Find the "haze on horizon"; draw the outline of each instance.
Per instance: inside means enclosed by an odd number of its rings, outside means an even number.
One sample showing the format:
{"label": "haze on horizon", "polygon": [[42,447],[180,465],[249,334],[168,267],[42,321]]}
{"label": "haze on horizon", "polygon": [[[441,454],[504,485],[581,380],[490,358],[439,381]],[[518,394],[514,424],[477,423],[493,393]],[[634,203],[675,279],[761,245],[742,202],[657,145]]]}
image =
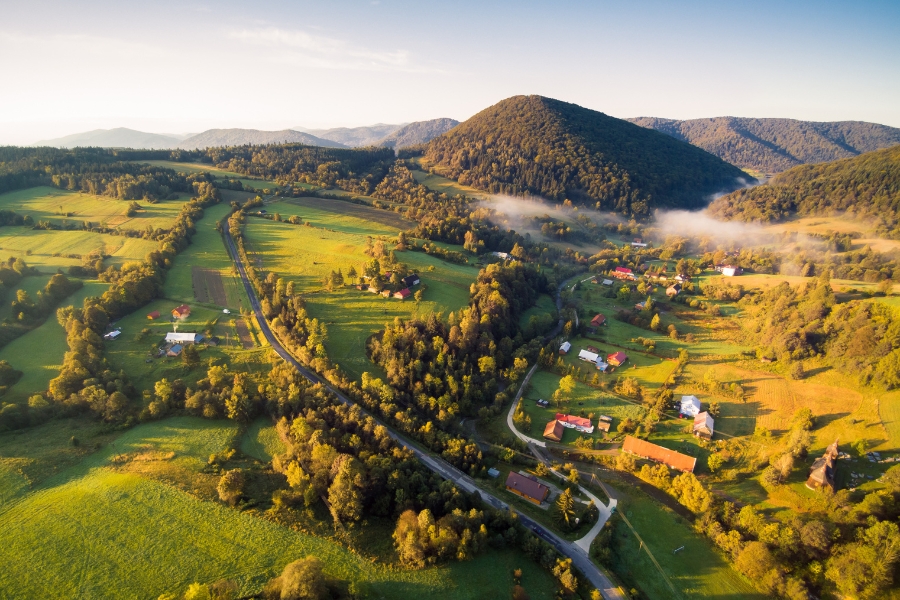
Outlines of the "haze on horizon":
{"label": "haze on horizon", "polygon": [[298,1],[125,3],[99,0],[75,3],[39,1],[4,7],[0,30],[0,67],[6,84],[0,98],[0,144],[23,144],[98,128],[125,127],[159,133],[196,132],[215,127],[280,128],[354,126],[452,117],[461,120],[502,99],[517,94],[542,94],[620,117],[652,116],[682,119],[719,116],[780,117],[822,121],[857,120],[900,126],[900,3],[886,1],[855,4],[759,2],[738,7],[735,3],[696,2],[686,5],[661,2],[619,3],[464,2],[453,5],[385,0],[325,3]]}

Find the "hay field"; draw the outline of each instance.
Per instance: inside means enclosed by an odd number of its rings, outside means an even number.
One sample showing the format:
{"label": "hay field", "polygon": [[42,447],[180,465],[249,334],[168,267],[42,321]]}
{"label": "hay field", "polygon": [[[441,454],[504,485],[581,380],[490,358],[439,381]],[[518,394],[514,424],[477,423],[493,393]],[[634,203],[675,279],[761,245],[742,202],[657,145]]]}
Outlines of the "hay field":
{"label": "hay field", "polygon": [[[526,567],[525,586],[538,597],[550,597],[554,588],[550,577],[518,552],[497,552],[467,563],[410,572],[378,566],[328,540],[293,531],[256,516],[225,507],[132,472],[128,462],[114,461],[114,457],[139,453],[160,458],[146,462],[156,470],[195,473],[200,480],[211,476],[199,474],[209,454],[233,445],[238,428],[231,422],[182,417],[138,426],[113,439],[100,439],[101,449],[28,490],[10,469],[0,472],[3,502],[0,506],[0,541],[7,550],[5,567],[0,574],[0,589],[15,589],[24,597],[110,597],[155,597],[162,593],[183,591],[192,581],[210,582],[220,578],[236,579],[243,595],[257,593],[268,578],[278,573],[287,562],[312,554],[324,560],[327,574],[353,582],[365,582],[378,597],[417,598],[439,594],[448,598],[503,597],[511,588],[511,569]],[[5,436],[0,439],[0,465],[18,461],[51,461],[53,454],[29,455],[31,431],[15,436],[17,444],[5,444]]]}
{"label": "hay field", "polygon": [[[58,375],[67,348],[65,332],[53,313],[43,324],[11,342],[0,350],[0,360],[6,360],[14,367],[24,372],[22,378],[9,389],[3,400],[7,402],[20,403],[25,402],[30,395],[46,390],[50,380]],[[97,281],[86,281],[83,287],[64,300],[59,306],[75,305],[80,307],[85,297],[100,295],[108,288],[108,284]]]}
{"label": "hay field", "polygon": [[490,194],[472,187],[460,184],[454,180],[446,178],[436,174],[432,174],[422,170],[412,169],[412,174],[417,183],[421,184],[433,191],[440,193],[444,193],[449,196],[460,195],[465,195],[471,197],[486,199],[490,199]]}
{"label": "hay field", "polygon": [[297,215],[303,217],[304,221],[310,221],[314,226],[352,233],[360,233],[370,235],[388,235],[395,236],[398,231],[414,228],[417,224],[398,213],[346,201],[327,198],[301,197],[273,203],[267,207],[270,213],[278,212],[284,215]]}
{"label": "hay field", "polygon": [[94,253],[101,252],[107,255],[105,263],[120,265],[129,261],[142,261],[147,254],[158,247],[155,241],[82,231],[56,231],[34,230],[23,227],[1,227],[0,232],[0,256],[21,258],[29,265],[48,271],[54,271],[76,265],[82,265],[81,257]]}
{"label": "hay field", "polygon": [[327,230],[309,226],[280,223],[262,219],[249,218],[245,227],[245,234],[251,255],[258,266],[295,282],[296,290],[304,295],[310,316],[326,323],[330,332],[326,345],[330,358],[356,377],[372,366],[365,355],[366,339],[396,317],[408,318],[418,312],[422,316],[433,311],[447,313],[467,306],[470,286],[477,276],[477,269],[466,265],[454,265],[420,252],[397,252],[397,259],[419,273],[422,283],[415,289],[424,289],[424,299],[418,307],[411,299],[402,301],[347,287],[329,292],[324,290],[322,279],[332,271],[342,270],[345,275],[352,264],[359,271],[370,258],[364,254],[366,235]]}
{"label": "hay field", "polygon": [[213,165],[202,163],[180,162],[164,160],[152,160],[148,161],[132,161],[170,169],[177,172],[188,174],[203,172],[211,173],[213,177],[218,178],[226,177],[232,179],[238,179],[246,187],[260,190],[268,186],[272,183],[260,178],[256,178],[219,168]]}
{"label": "hay field", "polygon": [[133,218],[126,215],[130,201],[97,196],[45,186],[31,188],[10,192],[0,195],[0,209],[13,210],[22,215],[29,215],[36,221],[49,221],[55,224],[66,222],[73,224],[88,221],[96,225],[104,223],[110,227],[142,230],[149,226],[155,228],[167,228],[171,226],[178,214],[183,204],[189,200],[189,195],[179,194],[179,200],[162,201],[152,204],[142,200],[137,202],[143,207]]}

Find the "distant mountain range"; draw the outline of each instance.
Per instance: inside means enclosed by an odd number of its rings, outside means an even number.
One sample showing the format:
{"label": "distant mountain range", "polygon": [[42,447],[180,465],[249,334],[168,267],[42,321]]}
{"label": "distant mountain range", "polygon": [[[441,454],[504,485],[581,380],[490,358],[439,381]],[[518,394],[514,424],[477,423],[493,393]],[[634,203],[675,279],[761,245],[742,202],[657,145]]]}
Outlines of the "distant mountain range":
{"label": "distant mountain range", "polygon": [[375,146],[386,146],[398,149],[425,143],[455,127],[460,122],[449,118],[441,118],[431,120],[414,122],[406,124],[378,124],[370,126],[351,128],[317,129],[306,129],[298,126],[293,129],[314,135],[320,138],[340,143],[350,147]]}
{"label": "distant mountain range", "polygon": [[191,149],[228,146],[297,143],[314,146],[338,148],[348,147],[338,142],[320,138],[311,134],[288,129],[277,131],[266,131],[251,129],[234,129],[211,129],[190,137],[180,142],[177,147],[181,149]]}
{"label": "distant mountain range", "polygon": [[667,135],[573,104],[539,96],[514,96],[486,109],[444,134],[429,141],[424,153],[425,161],[461,183],[491,192],[518,195],[533,194],[559,202],[566,199],[605,210],[642,215],[650,214],[656,207],[677,207],[690,208],[704,206],[713,193],[736,190],[748,176],[738,168],[696,147]]}
{"label": "distant mountain range", "polygon": [[878,124],[857,121],[819,122],[778,119],[723,117],[680,121],[653,117],[627,119],[636,124],[659,131],[699,147],[734,165],[767,173],[778,173],[802,164],[818,163],[856,156],[863,153],[900,144],[900,129]]}
{"label": "distant mountain range", "polygon": [[98,147],[160,149],[175,148],[188,135],[182,136],[174,134],[160,134],[143,132],[125,128],[116,128],[112,129],[100,129],[69,135],[64,137],[36,142],[33,146],[48,146],[64,148],[85,147]]}

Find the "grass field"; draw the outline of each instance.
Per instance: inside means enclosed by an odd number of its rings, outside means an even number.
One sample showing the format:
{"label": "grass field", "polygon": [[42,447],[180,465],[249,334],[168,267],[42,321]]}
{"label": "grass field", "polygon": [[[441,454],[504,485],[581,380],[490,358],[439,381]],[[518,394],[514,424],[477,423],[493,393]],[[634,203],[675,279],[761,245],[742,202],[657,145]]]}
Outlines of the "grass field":
{"label": "grass field", "polygon": [[252,423],[241,438],[240,449],[245,454],[263,462],[269,462],[274,456],[284,453],[287,448],[278,436],[275,427],[270,419],[262,417]]}
{"label": "grass field", "polygon": [[398,231],[415,227],[416,223],[394,212],[345,201],[326,198],[300,197],[272,203],[267,206],[270,213],[279,212],[284,216],[296,214],[315,226],[344,232],[375,236],[384,235],[395,237]]}
{"label": "grass field", "polygon": [[[369,336],[381,329],[396,317],[408,318],[417,312],[423,315],[434,311],[449,313],[467,305],[470,285],[475,279],[478,269],[465,265],[455,265],[419,252],[397,252],[397,260],[420,274],[425,297],[418,307],[412,300],[402,301],[347,287],[329,292],[323,289],[322,278],[339,268],[346,274],[351,264],[359,271],[370,258],[364,254],[366,235],[252,218],[247,220],[245,232],[251,254],[259,266],[294,281],[298,292],[304,294],[309,314],[327,324],[330,336],[326,345],[330,357],[356,378],[372,366],[365,355],[365,343]],[[357,227],[349,218],[347,228]]]}
{"label": "grass field", "polygon": [[[0,360],[6,360],[14,367],[24,372],[23,377],[9,389],[3,400],[7,402],[21,403],[26,401],[30,395],[46,390],[51,379],[58,375],[67,348],[65,332],[53,313],[42,325],[9,343],[0,350]],[[108,284],[95,281],[87,281],[84,286],[62,302],[61,306],[75,305],[80,307],[85,297],[101,294],[108,288]]]}
{"label": "grass field", "polygon": [[[412,572],[380,567],[332,542],[287,529],[260,518],[199,499],[167,485],[129,472],[128,463],[116,457],[141,455],[159,468],[199,472],[209,455],[231,445],[238,430],[232,422],[177,418],[135,427],[67,469],[45,479],[29,492],[11,470],[0,471],[0,538],[8,558],[0,576],[0,589],[15,589],[20,597],[155,597],[164,592],[181,592],[190,582],[232,578],[240,583],[242,595],[257,592],[268,578],[278,573],[287,562],[312,554],[325,561],[327,574],[353,582],[365,582],[374,598],[421,598],[437,594],[450,599],[502,597],[510,593],[513,568],[524,568],[524,586],[535,597],[551,597],[554,587],[551,578],[518,552],[495,552],[470,562]],[[29,459],[31,431],[21,433],[13,446],[0,436],[1,464]]]}
{"label": "grass field", "polygon": [[142,208],[133,218],[126,215],[130,201],[121,200],[44,186],[10,192],[0,195],[0,209],[13,210],[22,215],[30,215],[36,221],[49,221],[57,225],[64,223],[77,224],[88,221],[96,226],[103,223],[112,228],[143,230],[149,226],[153,228],[167,228],[171,226],[183,205],[189,198],[187,194],[180,194],[178,200],[169,200],[153,203],[138,201]]}
{"label": "grass field", "polygon": [[[0,256],[21,258],[29,265],[47,272],[82,264],[81,257],[96,252],[101,252],[108,256],[104,263],[120,265],[126,262],[144,260],[147,254],[157,248],[157,243],[150,240],[82,231],[56,231],[34,230],[23,227],[2,227],[0,231]],[[76,255],[74,259],[66,255]]]}
{"label": "grass field", "polygon": [[455,181],[436,174],[432,174],[421,170],[412,170],[413,176],[417,183],[421,184],[435,192],[448,194],[448,196],[461,195],[478,198],[491,198],[488,193],[469,186],[463,185]]}
{"label": "grass field", "polygon": [[201,172],[207,172],[216,178],[223,178],[236,179],[241,181],[245,188],[252,188],[255,190],[261,190],[268,187],[274,187],[274,183],[265,180],[261,178],[252,177],[223,169],[210,164],[169,161],[165,160],[153,160],[149,161],[134,161],[145,164],[172,169],[177,172],[189,174]]}
{"label": "grass field", "polygon": [[[705,598],[739,598],[749,600],[762,600],[764,596],[755,592],[751,584],[731,567],[726,560],[713,549],[707,540],[696,534],[684,519],[637,491],[625,485],[617,487],[620,505],[626,517],[660,565],[665,576],[675,589],[675,593],[642,548],[640,543],[621,519],[615,516],[612,522],[614,528],[612,548],[614,571],[630,586],[638,588],[644,597],[654,600]],[[685,548],[674,554],[679,547]]]}

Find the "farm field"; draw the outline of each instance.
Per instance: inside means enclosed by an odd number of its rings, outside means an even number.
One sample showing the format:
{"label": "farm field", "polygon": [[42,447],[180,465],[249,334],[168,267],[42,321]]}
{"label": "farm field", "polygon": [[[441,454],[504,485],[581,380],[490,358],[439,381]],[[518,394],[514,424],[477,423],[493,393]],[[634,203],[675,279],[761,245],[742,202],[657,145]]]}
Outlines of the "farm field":
{"label": "farm field", "polygon": [[471,197],[489,199],[490,194],[472,187],[460,184],[454,180],[446,178],[436,174],[432,174],[422,170],[415,169],[411,171],[413,176],[417,183],[421,184],[433,191],[446,194],[449,196],[460,195],[465,195]]}
{"label": "farm field", "polygon": [[[51,314],[43,324],[11,342],[0,350],[0,360],[7,360],[11,365],[24,373],[21,379],[9,389],[3,400],[7,402],[20,403],[26,402],[30,395],[46,390],[51,379],[58,375],[67,348],[65,331],[59,323],[55,314]],[[108,284],[97,281],[85,281],[83,287],[62,302],[61,306],[75,305],[81,307],[84,298],[94,295],[100,295],[108,288]]]}
{"label": "farm field", "polygon": [[325,276],[340,269],[345,273],[352,264],[359,271],[371,258],[364,254],[366,235],[357,234],[259,219],[248,219],[244,229],[248,247],[258,266],[295,282],[296,290],[304,295],[309,315],[327,324],[329,333],[326,347],[331,358],[356,378],[373,366],[365,355],[365,343],[369,336],[381,329],[396,317],[408,318],[416,313],[423,315],[433,312],[449,313],[467,305],[470,285],[476,278],[477,268],[452,264],[420,252],[397,252],[397,260],[420,274],[422,283],[416,289],[424,289],[424,298],[420,305],[411,300],[402,301],[347,287],[328,292],[324,288],[322,281]]}
{"label": "farm field", "polygon": [[130,201],[98,196],[46,186],[41,186],[11,192],[0,195],[0,209],[12,210],[22,215],[31,216],[35,222],[48,221],[56,225],[65,223],[78,224],[88,221],[96,226],[104,223],[109,227],[121,229],[143,230],[148,227],[157,228],[169,228],[178,215],[183,204],[189,200],[188,194],[179,194],[178,200],[166,200],[153,203],[138,201],[142,208],[134,217],[126,216]]}
{"label": "farm field", "polygon": [[[549,597],[555,588],[549,575],[539,568],[528,569],[531,561],[518,552],[496,552],[479,560],[412,572],[378,566],[330,541],[281,527],[264,519],[203,500],[165,484],[133,473],[132,465],[140,463],[140,468],[199,473],[210,453],[221,451],[232,443],[238,430],[234,423],[183,417],[137,426],[78,463],[44,480],[31,492],[8,476],[0,476],[5,494],[0,493],[0,540],[9,551],[7,564],[0,576],[0,589],[15,588],[30,597],[100,597],[115,588],[121,596],[154,597],[162,593],[183,591],[193,581],[210,582],[225,577],[238,581],[242,595],[257,592],[267,579],[277,574],[287,562],[313,554],[325,561],[327,574],[352,582],[363,583],[377,596],[395,598],[420,598],[438,593],[447,598],[503,597],[512,587],[512,568],[526,567],[523,585],[536,597]],[[16,450],[27,452],[31,444],[5,445],[0,441],[4,463],[16,460]]]}
{"label": "farm field", "polygon": [[[644,597],[654,600],[705,598],[738,598],[750,600],[762,600],[765,596],[754,591],[753,586],[730,566],[727,561],[712,548],[709,542],[694,532],[690,524],[681,517],[635,490],[624,485],[616,487],[625,516],[641,537],[646,546],[660,564],[669,581],[675,589],[675,593],[643,550],[639,542],[620,517],[614,517],[613,524],[612,561],[615,572],[626,581],[628,587],[637,587]],[[684,549],[674,553],[680,546]]]}
{"label": "farm field", "polygon": [[313,226],[345,232],[375,236],[380,235],[396,236],[398,231],[414,228],[416,223],[394,212],[375,208],[346,201],[327,198],[301,197],[271,203],[266,207],[270,213],[279,212],[282,216],[297,215],[303,218],[304,222],[310,221]]}
{"label": "farm field", "polygon": [[2,227],[0,231],[0,256],[21,258],[29,265],[48,272],[83,264],[80,257],[96,253],[106,254],[105,263],[120,265],[126,262],[143,260],[147,254],[157,248],[157,243],[151,240],[76,230],[60,231],[34,230],[24,227]]}
{"label": "farm field", "polygon": [[199,163],[180,162],[164,160],[152,160],[148,161],[133,161],[155,166],[173,169],[177,172],[189,174],[201,172],[207,172],[216,178],[226,178],[239,180],[244,186],[258,190],[273,186],[275,182],[269,182],[261,178],[249,177],[245,175],[219,168],[211,164]]}

